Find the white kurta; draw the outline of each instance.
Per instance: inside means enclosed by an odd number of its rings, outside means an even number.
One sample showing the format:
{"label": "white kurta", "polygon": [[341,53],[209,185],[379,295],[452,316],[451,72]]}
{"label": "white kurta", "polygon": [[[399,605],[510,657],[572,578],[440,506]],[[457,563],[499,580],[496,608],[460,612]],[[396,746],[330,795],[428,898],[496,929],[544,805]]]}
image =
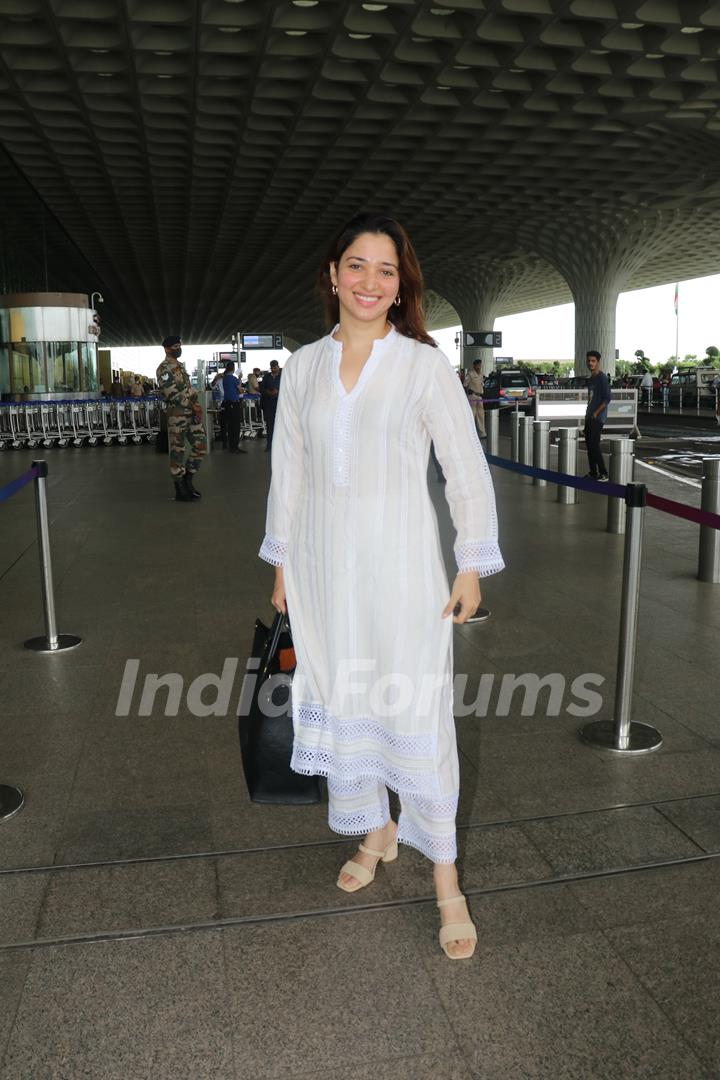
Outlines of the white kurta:
{"label": "white kurta", "polygon": [[[283,566],[287,601],[297,659],[293,690],[294,741],[293,770],[327,777],[336,790],[359,792],[373,779],[422,806],[441,820],[456,805],[459,782],[452,703],[452,619],[440,618],[449,595],[436,518],[428,490],[427,465],[431,438],[446,478],[446,495],[457,534],[455,553],[459,570],[490,574],[502,569],[492,482],[465,393],[451,364],[440,350],[391,332],[376,342],[356,386],[347,394],[339,377],[342,346],[330,335],[295,352],[284,366],[272,447],[272,479],[261,559]],[[427,838],[422,828],[401,825],[399,837],[439,861],[453,858],[446,840]],[[330,819],[335,831],[360,834],[369,823],[360,812],[348,820]]]}

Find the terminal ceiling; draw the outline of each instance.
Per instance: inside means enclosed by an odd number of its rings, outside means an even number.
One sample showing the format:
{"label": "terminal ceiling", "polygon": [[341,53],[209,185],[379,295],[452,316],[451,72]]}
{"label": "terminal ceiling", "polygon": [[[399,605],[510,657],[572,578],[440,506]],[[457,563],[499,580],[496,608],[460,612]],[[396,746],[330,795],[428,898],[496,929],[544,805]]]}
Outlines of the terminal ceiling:
{"label": "terminal ceiling", "polygon": [[[430,293],[430,320],[437,326],[452,322],[464,296],[501,276],[513,285],[498,292],[497,315],[572,299],[565,267],[598,258],[628,235],[638,248],[625,287],[639,287],[720,270],[720,2],[684,0],[390,0],[381,4],[337,0],[0,0],[0,140],[18,170],[38,195],[67,248],[67,278],[50,287],[103,292],[106,341],[143,344],[176,330],[189,340],[226,340],[233,330],[281,330],[300,341],[322,329],[313,287],[317,264],[334,229],[361,207],[386,210],[405,222],[420,252]],[[2,168],[5,208],[32,233],[39,226]]]}

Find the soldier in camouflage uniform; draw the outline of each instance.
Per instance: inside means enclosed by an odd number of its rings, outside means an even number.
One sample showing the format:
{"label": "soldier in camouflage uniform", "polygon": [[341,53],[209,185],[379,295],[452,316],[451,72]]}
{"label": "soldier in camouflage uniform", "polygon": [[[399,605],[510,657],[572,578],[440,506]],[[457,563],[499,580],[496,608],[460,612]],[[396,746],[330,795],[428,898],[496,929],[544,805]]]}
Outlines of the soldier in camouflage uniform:
{"label": "soldier in camouflage uniform", "polygon": [[[193,485],[193,477],[200,465],[203,456],[207,451],[205,430],[202,421],[201,408],[184,367],[178,362],[182,351],[182,344],[179,335],[170,335],[164,339],[165,358],[157,368],[156,376],[159,389],[167,404],[167,418],[171,473],[175,484],[176,501],[192,502],[201,497]],[[185,440],[190,444],[190,455],[185,465]]]}

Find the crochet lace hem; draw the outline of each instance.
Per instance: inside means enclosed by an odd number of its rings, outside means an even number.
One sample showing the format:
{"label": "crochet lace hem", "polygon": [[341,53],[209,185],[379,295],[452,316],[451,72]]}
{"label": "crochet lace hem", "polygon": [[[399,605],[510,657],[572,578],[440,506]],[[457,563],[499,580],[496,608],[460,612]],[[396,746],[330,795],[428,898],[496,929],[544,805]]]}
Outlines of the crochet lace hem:
{"label": "crochet lace hem", "polygon": [[287,543],[266,534],[263,540],[259,553],[259,558],[274,566],[283,566],[287,551]]}
{"label": "crochet lace hem", "polygon": [[303,744],[296,734],[291,763],[291,770],[303,775],[319,775],[342,784],[361,779],[371,778],[383,783],[401,797],[405,795],[430,796],[440,797],[434,763],[422,770],[407,770],[384,760],[381,754],[368,752],[340,756],[328,748]]}
{"label": "crochet lace hem", "polygon": [[414,848],[424,855],[433,863],[454,863],[457,858],[457,848],[455,831],[444,836],[433,835],[422,829],[413,821],[408,820],[402,813],[399,818],[397,840],[401,843]]}
{"label": "crochet lace hem", "polygon": [[497,541],[489,541],[472,540],[462,543],[456,543],[454,550],[457,565],[459,573],[476,572],[481,576],[488,576],[504,569],[504,564]]}
{"label": "crochet lace hem", "polygon": [[298,729],[320,731],[331,735],[333,741],[345,745],[354,742],[369,742],[381,745],[385,750],[413,760],[434,760],[436,755],[437,737],[430,735],[402,735],[390,731],[377,721],[368,716],[348,719],[340,719],[332,715],[321,704],[301,703],[295,707]]}

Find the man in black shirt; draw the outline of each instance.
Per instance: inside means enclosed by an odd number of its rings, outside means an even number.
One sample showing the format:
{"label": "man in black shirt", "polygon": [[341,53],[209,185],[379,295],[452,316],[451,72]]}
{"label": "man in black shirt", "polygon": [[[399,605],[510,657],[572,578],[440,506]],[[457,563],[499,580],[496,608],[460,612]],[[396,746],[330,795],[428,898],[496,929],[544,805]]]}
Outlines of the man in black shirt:
{"label": "man in black shirt", "polygon": [[589,396],[584,429],[589,465],[588,477],[604,482],[608,482],[608,475],[600,448],[600,442],[603,428],[607,415],[607,408],[612,396],[607,375],[601,369],[601,354],[593,349],[586,354],[586,361],[590,376],[587,385]]}
{"label": "man in black shirt", "polygon": [[281,377],[281,372],[278,361],[272,360],[270,366],[270,372],[264,376],[261,385],[262,402],[267,434],[266,452],[271,452],[272,441]]}

